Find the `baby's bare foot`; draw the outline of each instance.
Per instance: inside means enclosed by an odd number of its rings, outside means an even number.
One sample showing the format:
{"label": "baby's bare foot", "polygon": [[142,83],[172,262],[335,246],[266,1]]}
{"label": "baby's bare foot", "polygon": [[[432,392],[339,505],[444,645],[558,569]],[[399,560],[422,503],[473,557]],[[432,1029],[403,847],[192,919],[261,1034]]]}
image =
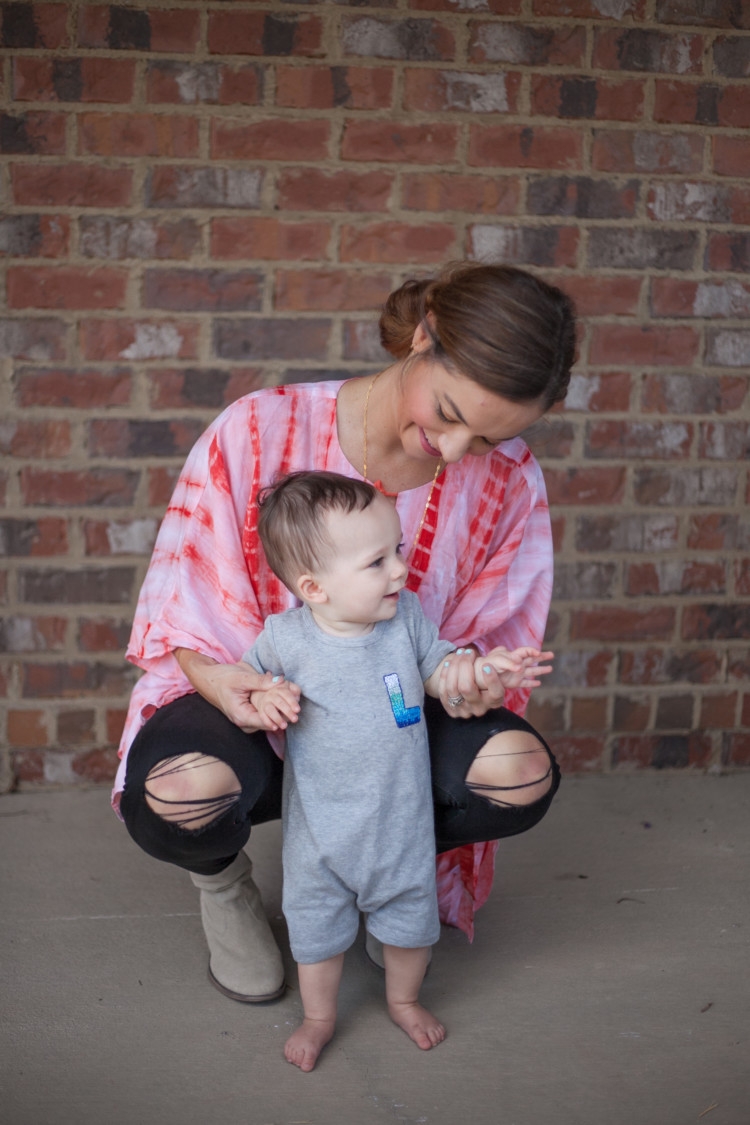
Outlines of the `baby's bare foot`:
{"label": "baby's bare foot", "polygon": [[446,1035],[445,1028],[434,1015],[417,1003],[400,1003],[394,1002],[389,1005],[389,1013],[393,1021],[423,1050],[428,1050],[442,1042]]}
{"label": "baby's bare foot", "polygon": [[329,1042],[333,1035],[335,1026],[335,1020],[317,1020],[304,1018],[302,1025],[290,1036],[285,1045],[284,1053],[287,1060],[306,1072],[311,1071],[314,1067],[318,1057],[324,1046]]}

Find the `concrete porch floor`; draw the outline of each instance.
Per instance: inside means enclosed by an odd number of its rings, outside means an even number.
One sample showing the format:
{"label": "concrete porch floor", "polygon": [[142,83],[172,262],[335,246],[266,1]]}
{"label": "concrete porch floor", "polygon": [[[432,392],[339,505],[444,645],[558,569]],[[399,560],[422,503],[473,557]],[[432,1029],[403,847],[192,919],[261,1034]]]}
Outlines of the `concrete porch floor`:
{"label": "concrete porch floor", "polygon": [[[549,816],[533,833],[501,843],[494,892],[478,916],[475,944],[445,928],[424,988],[424,998],[449,1028],[446,1043],[422,1053],[386,1018],[380,974],[364,959],[361,940],[347,955],[337,1035],[312,1074],[303,1074],[284,1062],[281,1047],[301,1013],[292,964],[286,997],[272,1005],[248,1006],[228,1001],[209,985],[196,893],[186,874],[142,856],[111,812],[104,789],[16,794],[0,798],[0,845],[2,849],[2,1024],[0,1042],[0,1120],[11,1125],[381,1125],[391,1122],[457,1125],[750,1125],[750,776],[643,775],[566,779]],[[278,824],[257,828],[249,847],[270,918],[282,941]]]}

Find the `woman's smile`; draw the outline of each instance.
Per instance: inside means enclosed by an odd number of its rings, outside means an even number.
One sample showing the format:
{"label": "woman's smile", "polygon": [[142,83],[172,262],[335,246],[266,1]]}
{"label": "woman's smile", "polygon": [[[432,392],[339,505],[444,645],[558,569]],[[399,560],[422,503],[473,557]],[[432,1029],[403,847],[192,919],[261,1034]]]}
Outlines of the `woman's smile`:
{"label": "woman's smile", "polygon": [[424,430],[419,426],[419,431],[420,441],[424,450],[431,456],[436,457],[440,457],[441,455],[440,450],[435,448],[428,439]]}

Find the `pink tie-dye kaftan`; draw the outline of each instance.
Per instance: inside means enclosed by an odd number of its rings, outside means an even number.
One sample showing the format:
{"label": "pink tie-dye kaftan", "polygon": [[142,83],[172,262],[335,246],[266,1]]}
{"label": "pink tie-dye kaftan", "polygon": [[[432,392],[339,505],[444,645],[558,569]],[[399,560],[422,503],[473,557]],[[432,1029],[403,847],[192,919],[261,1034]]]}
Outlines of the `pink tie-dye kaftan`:
{"label": "pink tie-dye kaftan", "polygon": [[[141,725],[154,709],[193,690],[172,655],[175,647],[193,649],[222,662],[235,663],[254,642],[266,616],[297,603],[268,568],[257,536],[255,499],[258,490],[288,471],[320,468],[352,476],[359,475],[343,454],[337,439],[336,402],[340,381],[276,387],[258,391],[233,403],[209,428],[191,451],[166,512],[138,603],[127,658],[146,672],[134,688],[123,734],[112,804],[117,808],[125,776],[127,750]],[[549,516],[542,472],[522,440],[514,438],[484,457],[469,456],[447,468],[435,485],[417,545],[410,558],[409,587],[417,593],[427,616],[440,625],[440,635],[459,646],[473,642],[482,652],[496,646],[541,645],[551,595],[552,558]],[[473,935],[473,912],[486,901],[492,883],[496,842],[463,846],[438,857],[437,868],[441,920]],[[422,519],[430,484],[400,494],[397,503],[406,545],[412,544]],[[520,714],[526,706],[527,693],[513,692],[505,704]]]}

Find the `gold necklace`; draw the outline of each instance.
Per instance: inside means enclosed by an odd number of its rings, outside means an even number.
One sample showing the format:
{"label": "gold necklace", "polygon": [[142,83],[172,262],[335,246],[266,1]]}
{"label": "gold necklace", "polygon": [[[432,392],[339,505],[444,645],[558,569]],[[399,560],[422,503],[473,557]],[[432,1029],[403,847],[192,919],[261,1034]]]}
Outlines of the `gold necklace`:
{"label": "gold necklace", "polygon": [[[437,480],[444,467],[443,460],[439,457],[425,505],[413,542],[406,557],[407,561],[411,558],[419,541],[430,505]],[[367,468],[367,430],[368,410],[371,392],[375,383],[382,372],[378,372],[369,383],[366,394],[363,412],[363,462],[362,475],[367,481],[368,477]],[[382,493],[395,499],[399,493],[387,493],[380,480],[369,482]]]}

